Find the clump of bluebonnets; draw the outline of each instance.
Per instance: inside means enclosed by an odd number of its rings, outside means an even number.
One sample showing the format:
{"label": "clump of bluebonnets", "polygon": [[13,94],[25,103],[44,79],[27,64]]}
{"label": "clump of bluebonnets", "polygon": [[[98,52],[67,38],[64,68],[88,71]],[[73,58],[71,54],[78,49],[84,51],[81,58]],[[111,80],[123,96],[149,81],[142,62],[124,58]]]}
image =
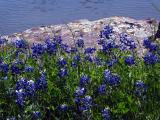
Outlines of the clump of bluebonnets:
{"label": "clump of bluebonnets", "polygon": [[48,37],[41,43],[34,43],[33,45],[29,45],[26,41],[22,39],[16,40],[11,43],[7,43],[5,39],[0,38],[0,115],[0,119],[19,120],[37,120],[42,119],[47,120],[83,120],[87,119],[92,120],[143,120],[147,119],[158,120],[159,118],[160,105],[159,101],[160,93],[159,81],[160,75],[160,51],[160,45],[154,41],[148,38],[144,38],[142,46],[146,51],[143,56],[139,56],[135,53],[138,49],[137,43],[134,38],[133,38],[126,33],[122,33],[118,36],[114,37],[115,32],[113,26],[107,25],[99,32],[98,47],[86,47],[85,44],[86,41],[81,34],[79,39],[74,38],[74,43],[73,47],[63,43],[62,36],[56,35],[52,38]]}

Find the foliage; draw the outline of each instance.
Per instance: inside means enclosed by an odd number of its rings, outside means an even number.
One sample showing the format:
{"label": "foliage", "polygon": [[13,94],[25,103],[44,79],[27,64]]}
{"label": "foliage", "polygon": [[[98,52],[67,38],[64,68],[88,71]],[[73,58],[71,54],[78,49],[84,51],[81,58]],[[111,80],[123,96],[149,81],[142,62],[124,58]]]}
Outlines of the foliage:
{"label": "foliage", "polygon": [[99,45],[101,46],[101,49],[89,48],[85,48],[83,37],[75,42],[75,46],[71,48],[62,43],[62,39],[60,36],[56,36],[52,39],[48,39],[42,44],[35,44],[31,47],[29,47],[28,43],[23,40],[17,40],[12,43],[8,43],[2,39],[0,39],[0,89],[0,119],[9,120],[32,120],[36,119],[61,120],[109,120],[156,120],[160,119],[160,51],[160,46],[147,39],[144,40],[144,45],[148,51],[144,57],[138,57],[136,54],[136,43],[125,33],[120,34],[120,42],[118,45],[110,35],[114,34],[112,27],[106,26],[100,33]]}

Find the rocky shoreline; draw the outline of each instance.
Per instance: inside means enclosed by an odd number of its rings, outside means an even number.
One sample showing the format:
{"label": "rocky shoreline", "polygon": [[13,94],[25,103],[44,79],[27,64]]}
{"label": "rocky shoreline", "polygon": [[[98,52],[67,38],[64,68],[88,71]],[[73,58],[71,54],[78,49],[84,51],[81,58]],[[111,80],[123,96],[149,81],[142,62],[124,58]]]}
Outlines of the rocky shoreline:
{"label": "rocky shoreline", "polygon": [[11,35],[3,36],[1,37],[6,39],[9,41],[13,41],[17,39],[24,39],[30,43],[30,44],[35,43],[39,43],[43,42],[45,38],[50,37],[52,38],[55,35],[61,35],[64,43],[68,44],[70,46],[74,45],[74,40],[78,39],[82,34],[84,39],[85,45],[87,47],[98,47],[97,41],[99,38],[99,32],[105,27],[103,26],[109,25],[113,27],[114,35],[113,37],[118,41],[119,41],[119,34],[124,32],[128,34],[129,36],[133,38],[138,45],[138,53],[142,55],[145,51],[142,45],[142,42],[144,38],[151,36],[157,31],[158,25],[158,21],[156,20],[137,20],[126,17],[111,17],[109,18],[105,18],[94,21],[91,21],[84,19],[72,22],[67,24],[63,24],[46,26],[41,26],[36,28],[32,28],[24,31],[20,33],[15,33]]}

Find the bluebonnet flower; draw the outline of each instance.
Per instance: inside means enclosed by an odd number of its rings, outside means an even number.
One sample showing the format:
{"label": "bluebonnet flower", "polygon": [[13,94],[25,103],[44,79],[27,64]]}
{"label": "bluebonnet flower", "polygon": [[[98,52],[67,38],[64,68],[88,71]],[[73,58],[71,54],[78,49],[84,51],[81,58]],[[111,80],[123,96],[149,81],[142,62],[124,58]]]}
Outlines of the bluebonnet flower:
{"label": "bluebonnet flower", "polygon": [[115,86],[119,84],[120,82],[120,77],[118,75],[114,74],[113,74],[108,81],[110,86],[113,87],[111,86]]}
{"label": "bluebonnet flower", "polygon": [[36,88],[35,83],[33,80],[29,80],[28,82],[27,80],[27,85],[25,89],[26,94],[29,98],[30,97],[34,96],[36,92]]}
{"label": "bluebonnet flower", "polygon": [[100,32],[100,38],[104,37],[108,39],[109,39],[109,35],[113,33],[113,27],[109,26],[105,26],[103,30],[101,31]]}
{"label": "bluebonnet flower", "polygon": [[27,80],[26,79],[22,77],[22,78],[19,79],[16,83],[16,90],[25,89],[27,85]]}
{"label": "bluebonnet flower", "polygon": [[24,89],[19,89],[21,90],[16,90],[16,102],[19,107],[23,107],[25,103],[25,98],[26,96],[24,91],[22,90]]}
{"label": "bluebonnet flower", "polygon": [[157,44],[150,42],[152,41],[148,39],[144,39],[143,44],[144,47],[148,49],[149,49],[150,53],[152,51],[156,51],[158,47]]}
{"label": "bluebonnet flower", "polygon": [[68,45],[64,44],[60,44],[61,49],[67,53],[71,53],[70,52]]}
{"label": "bluebonnet flower", "polygon": [[94,59],[93,57],[93,62],[97,65],[99,66],[103,64],[102,63],[100,59],[101,58],[96,57]]}
{"label": "bluebonnet flower", "polygon": [[34,120],[40,118],[41,117],[41,113],[38,111],[33,111],[32,119]]}
{"label": "bluebonnet flower", "polygon": [[76,53],[78,51],[76,47],[71,47],[70,50],[71,53]]}
{"label": "bluebonnet flower", "polygon": [[84,54],[92,54],[97,50],[95,48],[91,48],[89,47],[85,49]]}
{"label": "bluebonnet flower", "polygon": [[25,55],[26,53],[27,52],[22,49],[16,49],[15,54],[17,58],[19,55]]}
{"label": "bluebonnet flower", "polygon": [[113,59],[109,61],[108,59],[106,62],[106,64],[109,66],[107,67],[112,67],[117,61],[117,59]]}
{"label": "bluebonnet flower", "polygon": [[64,78],[67,74],[67,70],[65,68],[61,68],[58,75],[60,76],[58,77]]}
{"label": "bluebonnet flower", "polygon": [[60,57],[59,58],[57,63],[59,67],[64,67],[66,65],[66,61],[62,56]]}
{"label": "bluebonnet flower", "polygon": [[78,62],[82,59],[81,58],[80,55],[76,55],[73,57],[73,61]]}
{"label": "bluebonnet flower", "polygon": [[102,113],[102,118],[105,120],[110,120],[110,118],[108,108],[104,108],[106,109],[102,110],[101,115]]}
{"label": "bluebonnet flower", "polygon": [[33,72],[34,68],[30,66],[25,66],[25,72]]}
{"label": "bluebonnet flower", "polygon": [[16,40],[14,43],[15,47],[18,48],[27,48],[27,42],[26,41],[21,39],[22,40]]}
{"label": "bluebonnet flower", "polygon": [[36,56],[42,55],[45,51],[45,49],[43,45],[38,43],[39,44],[33,44],[32,48],[31,46],[32,51],[32,55],[38,57]]}
{"label": "bluebonnet flower", "polygon": [[77,87],[74,93],[75,98],[76,97],[83,96],[84,95],[86,90],[84,89],[86,88],[81,87]]}
{"label": "bluebonnet flower", "polygon": [[74,102],[77,106],[78,108],[80,106],[82,99],[83,98],[77,97],[76,97],[72,100],[74,100]]}
{"label": "bluebonnet flower", "polygon": [[80,85],[82,86],[86,85],[89,81],[89,77],[87,75],[83,75],[80,79]]}
{"label": "bluebonnet flower", "polygon": [[71,62],[72,67],[77,67],[77,65],[80,61],[81,59],[80,55],[76,55],[73,57],[72,64]]}
{"label": "bluebonnet flower", "polygon": [[144,39],[143,42],[143,46],[145,46],[145,48],[149,48],[151,44],[151,40],[147,39]]}
{"label": "bluebonnet flower", "polygon": [[57,43],[56,44],[60,45],[62,42],[62,37],[60,36],[54,36],[53,41]]}
{"label": "bluebonnet flower", "polygon": [[84,47],[84,40],[82,39],[78,39],[76,42],[77,47],[82,48]]}
{"label": "bluebonnet flower", "polygon": [[85,59],[84,57],[85,61],[93,62],[93,60],[91,56],[89,55],[85,55]]}
{"label": "bluebonnet flower", "polygon": [[105,70],[103,74],[105,79],[109,79],[111,75],[111,73],[108,69],[106,70]]}
{"label": "bluebonnet flower", "polygon": [[[55,54],[57,50],[57,44],[55,43],[55,41],[50,41],[50,40],[47,40],[45,41],[45,49],[47,51],[47,53],[49,53],[49,54]],[[36,54],[38,53],[38,54],[42,54],[45,51],[43,50],[44,49],[44,47],[40,45],[39,46],[38,45],[36,49],[37,49],[37,51],[38,51],[38,49],[41,51],[39,53],[38,52]],[[39,47],[39,48],[38,48]]]}
{"label": "bluebonnet flower", "polygon": [[108,70],[105,70],[104,73],[104,77],[103,84],[109,83],[109,84],[111,87],[116,86],[120,83],[120,77],[116,74],[110,74],[112,73]]}
{"label": "bluebonnet flower", "polygon": [[85,112],[83,111],[89,111],[91,109],[92,105],[92,100],[91,96],[85,96],[85,97],[80,99],[78,107],[79,111]]}
{"label": "bluebonnet flower", "polygon": [[107,53],[113,49],[113,48],[117,48],[116,44],[114,42],[110,41],[108,42],[104,42],[106,43],[102,44],[102,50],[101,51],[105,53]]}
{"label": "bluebonnet flower", "polygon": [[125,57],[125,60],[124,60],[127,65],[131,65],[135,64],[135,60],[133,56],[129,56]]}
{"label": "bluebonnet flower", "polygon": [[77,67],[77,63],[73,61],[71,63],[71,67],[76,68]]}
{"label": "bluebonnet flower", "polygon": [[153,53],[148,52],[143,58],[146,65],[147,64],[148,65],[157,63],[158,61],[158,56],[153,54]]}
{"label": "bluebonnet flower", "polygon": [[20,78],[16,83],[16,90],[19,90],[17,91],[22,90],[23,90],[24,94],[25,92],[26,97],[31,97],[35,95],[35,84],[33,80],[29,80],[29,81],[24,78]]}
{"label": "bluebonnet flower", "polygon": [[16,120],[16,118],[14,117],[10,117],[5,120]]}
{"label": "bluebonnet flower", "polygon": [[6,43],[8,41],[5,39],[0,37],[0,45],[2,45]]}
{"label": "bluebonnet flower", "polygon": [[136,48],[136,44],[135,44],[134,40],[125,33],[121,33],[120,36],[120,38],[121,46],[125,46],[130,47],[128,48],[132,50]]}
{"label": "bluebonnet flower", "polygon": [[43,90],[47,88],[47,84],[46,77],[45,73],[42,73],[40,78],[36,81],[35,86],[36,84],[36,89],[39,90]]}
{"label": "bluebonnet flower", "polygon": [[100,85],[98,88],[98,93],[101,94],[102,94],[106,92],[106,85]]}
{"label": "bluebonnet flower", "polygon": [[150,53],[152,51],[156,51],[158,49],[158,45],[155,43],[151,43],[150,47],[149,48]]}
{"label": "bluebonnet flower", "polygon": [[135,91],[134,91],[137,96],[142,97],[144,96],[147,90],[147,86],[146,85],[143,81],[139,80],[140,81],[136,81],[135,86]]}
{"label": "bluebonnet flower", "polygon": [[19,74],[23,72],[24,68],[24,63],[22,61],[16,60],[18,61],[13,62],[10,69],[11,69],[11,73],[14,74]]}
{"label": "bluebonnet flower", "polygon": [[102,38],[98,40],[98,45],[103,45],[105,43],[105,39],[103,38]]}
{"label": "bluebonnet flower", "polygon": [[63,104],[58,107],[60,111],[67,111],[68,109],[68,105],[67,104]]}
{"label": "bluebonnet flower", "polygon": [[0,65],[0,72],[2,72],[3,76],[7,76],[6,75],[9,70],[9,68],[8,64],[3,63],[1,64]]}

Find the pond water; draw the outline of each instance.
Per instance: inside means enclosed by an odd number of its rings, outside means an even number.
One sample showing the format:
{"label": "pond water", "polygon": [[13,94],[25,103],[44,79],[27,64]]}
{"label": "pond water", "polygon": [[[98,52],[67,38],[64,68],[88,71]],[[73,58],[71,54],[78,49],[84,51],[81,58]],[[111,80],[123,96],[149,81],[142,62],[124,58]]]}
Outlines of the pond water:
{"label": "pond water", "polygon": [[153,18],[160,19],[160,11],[156,10],[159,8],[160,10],[160,0],[0,0],[0,34],[4,35],[5,34],[10,34],[15,32],[19,32],[32,27],[37,27],[37,26],[54,24],[67,23],[76,20],[81,19],[85,19],[94,20],[106,17],[117,16],[125,16],[137,19],[146,19],[150,17]]}

